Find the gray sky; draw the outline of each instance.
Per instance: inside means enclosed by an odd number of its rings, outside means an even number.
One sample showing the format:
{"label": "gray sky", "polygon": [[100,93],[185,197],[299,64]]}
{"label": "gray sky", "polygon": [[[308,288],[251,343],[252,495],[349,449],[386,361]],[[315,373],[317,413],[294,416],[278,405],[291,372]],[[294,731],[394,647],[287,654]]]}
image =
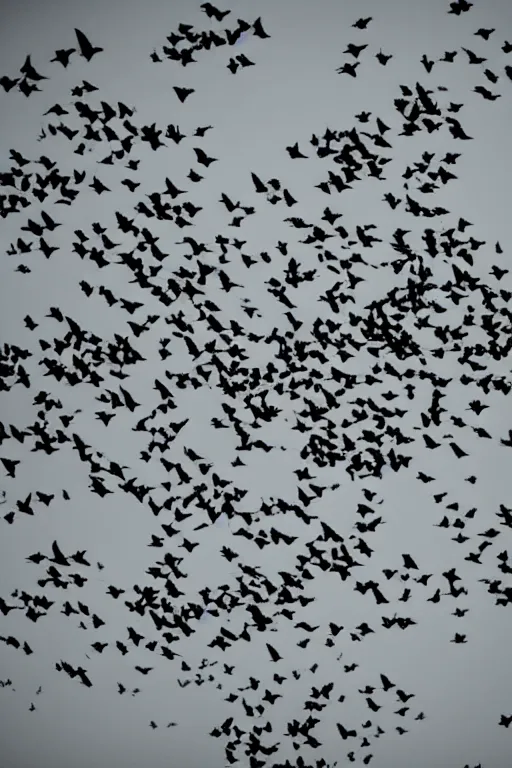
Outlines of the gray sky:
{"label": "gray sky", "polygon": [[[444,0],[343,3],[239,0],[221,24],[208,18],[195,3],[132,2],[3,2],[0,73],[15,78],[28,53],[44,79],[39,93],[0,92],[0,172],[16,166],[9,153],[13,148],[32,162],[23,172],[48,174],[36,161],[42,154],[56,162],[63,176],[83,169],[87,177],[73,206],[56,205],[57,193],[1,220],[0,315],[3,342],[32,352],[22,363],[32,379],[29,391],[7,374],[8,390],[0,393],[0,421],[23,430],[36,423],[41,406],[32,402],[41,389],[63,405],[48,412],[49,430],[79,435],[104,465],[113,460],[152,491],[156,503],[191,492],[160,464],[156,450],[147,464],[141,458],[151,436],[131,429],[161,403],[154,379],[169,385],[177,408],[152,420],[155,427],[190,419],[163,457],[180,463],[196,484],[206,481],[212,498],[212,472],[248,492],[235,508],[250,512],[278,497],[297,504],[297,467],[308,466],[315,484],[329,489],[305,510],[319,518],[304,526],[293,512],[255,519],[251,532],[278,530],[297,538],[292,545],[264,546],[234,535],[245,523],[221,518],[211,527],[193,530],[209,518],[192,504],[172,539],[160,527],[175,520],[173,510],[154,516],[148,506],[119,490],[117,478],[101,473],[112,495],[92,495],[87,469],[68,442],[51,455],[33,450],[34,438],[4,440],[0,457],[22,461],[13,479],[2,471],[3,515],[15,511],[14,522],[0,521],[0,597],[19,609],[2,616],[0,635],[28,643],[34,653],[0,643],[0,689],[2,755],[6,768],[31,765],[81,768],[225,766],[225,739],[207,735],[230,716],[244,732],[271,723],[261,742],[281,745],[266,765],[302,758],[341,766],[352,749],[358,766],[369,753],[375,768],[474,768],[504,768],[511,752],[512,730],[498,726],[501,714],[511,715],[510,606],[500,607],[480,579],[501,579],[501,589],[512,584],[496,555],[512,547],[511,533],[495,515],[510,498],[510,449],[500,444],[511,426],[510,397],[459,384],[460,375],[512,378],[507,359],[476,358],[486,371],[472,372],[449,347],[443,360],[428,352],[441,344],[430,329],[417,330],[413,313],[400,322],[424,349],[425,360],[396,361],[390,349],[373,358],[366,344],[343,364],[332,347],[328,363],[307,359],[332,394],[331,365],[358,376],[359,384],[338,397],[340,407],[331,413],[341,448],[343,432],[355,440],[366,425],[343,426],[361,397],[406,412],[392,424],[415,441],[393,447],[412,461],[397,473],[386,467],[381,478],[350,479],[345,462],[323,469],[299,456],[308,436],[292,428],[305,404],[271,391],[266,401],[282,410],[276,420],[255,430],[241,394],[232,402],[216,385],[179,389],[164,374],[194,371],[195,364],[165,318],[182,311],[200,349],[215,337],[183,295],[169,309],[135,283],[125,266],[98,267],[72,250],[78,229],[89,235],[88,248],[102,245],[91,224],[99,221],[117,247],[105,255],[112,263],[138,241],[117,229],[115,210],[152,231],[167,256],[153,284],[162,286],[180,267],[195,270],[189,247],[175,244],[189,235],[213,249],[200,260],[219,267],[218,234],[246,241],[241,250],[258,262],[248,269],[232,245],[223,268],[239,287],[225,293],[215,275],[203,287],[223,326],[234,320],[255,337],[291,331],[285,308],[268,292],[267,279],[281,279],[292,255],[303,270],[317,269],[315,280],[286,290],[303,325],[296,337],[308,342],[315,318],[332,319],[360,342],[365,338],[349,317],[407,280],[389,266],[396,255],[388,243],[397,227],[410,231],[406,241],[424,256],[438,286],[454,277],[447,259],[429,257],[421,238],[425,226],[440,233],[457,226],[460,216],[473,224],[463,234],[484,242],[470,267],[459,257],[456,263],[496,290],[512,290],[510,273],[498,281],[490,272],[493,263],[507,270],[512,86],[503,69],[512,59],[500,48],[512,35],[512,10],[506,2],[489,1],[455,17]],[[203,604],[199,591],[208,586],[216,598],[223,584],[235,595],[241,568],[219,554],[226,545],[280,588],[279,571],[293,571],[321,531],[320,520],[338,530],[358,563],[347,582],[312,565],[302,594],[316,599],[287,620],[272,597],[260,609],[274,619],[271,633],[250,628],[251,642],[237,641],[226,651],[207,647],[223,626],[238,635],[250,620],[246,596],[232,612],[189,621],[196,633],[172,645],[181,656],[170,661],[142,646],[162,638],[149,617],[130,612],[123,602],[138,600],[134,586],[161,586],[144,572],[168,551],[183,559],[178,587],[184,594],[172,605]],[[41,349],[37,339],[64,339],[69,326],[46,316],[55,306],[106,345],[121,333],[143,357],[122,381],[112,376],[108,361],[96,369],[105,379],[100,390],[86,383],[74,387],[43,376],[42,357],[59,358],[57,351]],[[81,98],[96,110],[102,101],[136,107],[132,125],[177,125],[187,138],[154,151],[135,138],[129,158],[141,160],[137,173],[126,169],[126,158],[111,165],[96,164],[116,146],[105,139],[83,157],[73,153],[85,134],[69,91],[84,79],[101,89]],[[376,134],[375,117],[387,124],[390,149],[370,148],[391,159],[381,180],[364,176],[349,190],[328,195],[314,187],[342,166],[316,157],[310,136],[353,128]],[[282,220],[293,215],[332,231],[321,217],[328,205],[355,244],[343,252],[339,238],[324,243],[342,259],[357,251],[367,263],[353,269],[363,280],[337,316],[317,298],[341,278],[318,261],[316,247],[300,243],[309,233]],[[202,30],[232,28],[240,17],[252,24],[260,15],[269,40],[248,34],[239,45],[197,52],[197,63],[184,67],[161,54],[167,37],[182,21]],[[473,141],[454,140],[444,124],[439,131],[399,137],[404,122],[393,103],[419,80],[446,115],[457,117]],[[166,177],[188,194],[179,198],[202,208],[189,228],[135,214],[134,206],[155,190],[164,191]],[[36,551],[50,557],[54,539],[66,556],[83,549],[91,565],[61,569],[88,577],[83,588],[39,587],[48,564],[25,562]],[[372,385],[359,380],[387,361],[402,371],[423,369],[453,381],[443,390],[441,426],[424,429],[421,416],[431,405],[433,384],[418,377],[400,382],[382,371]],[[481,327],[486,310],[477,291],[455,305],[438,289],[433,300],[450,307],[435,323],[457,327],[472,304],[476,321],[463,344],[489,343]],[[427,173],[404,182],[406,168],[420,162],[423,152],[434,153],[433,171],[447,152],[463,153],[448,169],[458,176],[431,194],[417,191]],[[236,433],[212,427],[211,418],[225,419],[222,402],[233,404],[253,437],[276,446],[272,451],[236,452]],[[106,50],[88,62],[74,54],[67,69],[50,61],[57,49],[75,46],[75,26]],[[286,365],[274,358],[279,346],[235,336],[248,368]],[[385,523],[363,538],[373,551],[370,559],[353,548],[358,504],[368,503]],[[96,398],[122,385],[139,404],[134,413],[119,408],[107,428],[94,415],[111,409]],[[42,209],[62,225],[43,237],[58,249],[47,260],[37,248],[38,238],[20,228],[39,219]],[[251,171],[265,182],[276,177],[298,202],[291,209],[255,193]],[[401,204],[394,211],[381,199],[386,192],[450,211],[436,218],[414,218]],[[320,720],[313,733],[321,744],[316,750],[283,734],[289,721],[310,715]],[[54,604],[35,624],[27,618],[21,593],[46,596]],[[449,592],[443,572],[455,567],[468,596],[426,602],[436,591]],[[343,53],[349,43],[366,44],[356,79],[335,70],[354,57]],[[303,710],[312,690],[333,681],[334,689],[322,712]],[[59,659],[86,669],[94,686],[87,688],[54,668]],[[413,697],[404,718],[394,691],[379,691],[381,672]],[[237,229],[219,196],[256,208]],[[464,559],[490,527],[500,531],[477,565]],[[246,715],[241,699],[256,707],[267,689],[282,696],[259,717]],[[144,303],[132,316],[99,295],[101,285],[116,297]],[[65,602],[85,605],[106,623],[94,630],[90,616],[61,614]],[[354,591],[355,582],[378,581],[389,605]],[[371,224],[383,242],[367,249],[358,241],[355,227]],[[434,527],[444,517],[465,519],[466,544],[453,542],[459,530]],[[243,53],[257,65],[232,74],[225,68],[230,57]],[[72,141],[50,135],[47,125],[60,122],[80,132]],[[382,618],[396,615],[418,622],[406,630],[382,627]],[[198,452],[214,469],[203,477],[182,448]],[[213,665],[200,672],[206,682],[180,688],[176,679],[195,678],[204,657]],[[149,314],[159,318],[136,339],[126,321],[143,324]],[[35,249],[26,255],[7,253],[20,237]],[[207,168],[196,163],[194,146],[218,160]],[[492,102],[471,91],[477,83],[502,96]],[[375,630],[357,642],[350,636],[363,621]],[[196,89],[183,105],[173,92],[174,85]],[[63,118],[42,115],[57,102],[70,111]],[[285,148],[296,142],[308,159],[291,160]],[[367,707],[364,686],[374,686],[377,714]],[[99,196],[88,186],[95,175],[111,190]],[[357,730],[357,738],[341,740],[335,723]],[[448,433],[468,455],[459,461],[450,449]],[[31,492],[34,516],[15,510]],[[328,648],[329,621],[345,627]],[[128,638],[129,625],[146,638],[137,649]],[[411,553],[419,572],[403,569],[402,553]],[[443,446],[427,451],[421,434],[427,432]],[[366,31],[351,28],[357,17],[373,16]],[[147,548],[152,534],[165,537],[165,549]],[[278,664],[269,663],[267,641],[284,657]],[[239,766],[250,765],[242,743],[235,749]],[[56,495],[48,507],[37,501],[36,491]],[[489,407],[478,415],[467,408],[477,398]],[[169,338],[170,358],[159,357],[161,338]],[[446,51],[459,51],[453,65],[438,61]],[[487,42],[473,33],[480,28],[496,28]],[[73,350],[64,349],[59,360],[71,369]],[[488,61],[470,65],[464,47]],[[120,182],[128,177],[141,184],[133,194]],[[394,56],[384,67],[374,57],[379,50]],[[186,178],[192,167],[205,178],[197,185]],[[423,53],[436,63],[429,74],[420,62]],[[322,405],[323,395],[302,389],[300,393]],[[110,584],[126,591],[116,600],[106,592]],[[245,690],[251,676],[261,680],[259,691]],[[180,547],[184,538],[200,544],[190,553]],[[311,633],[293,626],[301,620],[319,628]],[[214,126],[202,138],[192,136],[197,126]],[[456,632],[468,635],[466,645],[450,643]],[[22,322],[27,313],[39,326],[32,332]],[[470,427],[484,428],[493,439],[480,439]],[[354,116],[363,110],[373,113],[365,125]],[[445,110],[451,102],[465,105],[457,115]],[[278,253],[278,241],[289,242],[288,257]],[[83,280],[95,289],[88,299],[79,285]],[[419,471],[436,479],[427,485],[416,479]],[[486,68],[500,76],[495,85],[483,74]],[[96,641],[109,644],[100,655],[90,645]],[[130,648],[124,657],[115,646],[118,639]],[[466,421],[465,429],[451,423],[451,414]],[[154,668],[146,677],[135,670],[135,665]],[[29,275],[14,271],[20,262],[31,268]],[[257,309],[252,318],[241,310],[244,303]],[[404,387],[409,380],[416,389],[411,401]],[[412,589],[408,603],[398,601],[405,588]],[[455,608],[470,609],[462,619],[453,615]],[[384,435],[383,452],[390,450],[393,439]],[[427,587],[412,581],[430,573]],[[263,250],[272,255],[271,265],[259,258]],[[390,402],[381,396],[391,390],[399,396]],[[333,544],[315,542],[328,555]],[[67,428],[58,417],[75,415]],[[125,135],[117,117],[109,124]],[[398,570],[388,581],[382,569]],[[376,493],[369,503],[362,489]],[[231,466],[238,455],[246,466]],[[163,63],[149,60],[155,50]]]}

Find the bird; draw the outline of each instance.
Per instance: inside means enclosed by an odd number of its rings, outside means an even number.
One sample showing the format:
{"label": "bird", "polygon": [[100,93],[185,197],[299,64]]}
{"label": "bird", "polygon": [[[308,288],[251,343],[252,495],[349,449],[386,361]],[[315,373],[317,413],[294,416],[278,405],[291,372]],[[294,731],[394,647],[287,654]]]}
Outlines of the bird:
{"label": "bird", "polygon": [[495,28],[479,28],[475,33],[474,31],[474,35],[482,37],[483,39],[487,41],[492,34],[496,31]]}
{"label": "bird", "polygon": [[493,93],[483,86],[478,85],[474,87],[473,91],[479,94],[485,99],[490,101],[494,101],[501,97],[501,94],[495,94]]}
{"label": "bird", "polygon": [[373,17],[367,17],[365,18],[360,18],[353,24],[352,25],[353,28],[356,28],[360,30],[365,30],[370,22],[373,20]]}
{"label": "bird", "polygon": [[212,124],[207,126],[201,126],[197,127],[194,136],[198,136],[201,137],[205,135],[207,131],[212,129],[213,128]]}
{"label": "bird", "polygon": [[297,142],[292,146],[285,147],[291,159],[308,159],[306,158],[308,157],[301,153],[298,146],[298,142]]}
{"label": "bird", "polygon": [[428,73],[430,73],[435,64],[435,62],[431,60],[429,60],[427,56],[423,54],[421,61],[427,72]]}
{"label": "bird", "polygon": [[[23,78],[22,80],[17,80],[18,89],[22,93],[28,98],[32,93],[37,92],[41,92],[41,89],[37,87],[37,85],[28,82],[27,78]],[[3,82],[4,86],[4,90],[11,90],[5,84],[6,82],[4,78]]]}
{"label": "bird", "polygon": [[89,62],[96,54],[104,51],[104,49],[100,47],[94,47],[89,40],[85,34],[79,29],[75,28],[75,34],[77,39],[79,50],[80,55],[84,58]]}
{"label": "bird", "polygon": [[393,56],[392,54],[384,54],[381,49],[375,56],[381,65],[385,66],[390,61]]}
{"label": "bird", "polygon": [[8,92],[18,85],[19,82],[19,78],[14,78],[12,79],[6,75],[3,75],[0,79],[0,84],[5,92]]}
{"label": "bird", "polygon": [[469,140],[473,138],[467,135],[460,124],[459,121],[454,118],[446,117],[446,123],[448,123],[450,132],[454,138],[462,140]]}
{"label": "bird", "polygon": [[25,76],[25,78],[30,80],[37,81],[48,79],[47,77],[42,75],[36,71],[31,62],[31,56],[27,54],[25,61],[20,70]]}
{"label": "bird", "polygon": [[409,554],[404,554],[402,555],[404,562],[404,567],[408,569],[418,569],[417,565],[413,559]]}
{"label": "bird", "polygon": [[180,102],[184,103],[187,98],[196,90],[192,88],[180,87],[174,86],[173,88]]}
{"label": "bird", "polygon": [[484,63],[487,59],[483,57],[480,57],[471,50],[464,47],[461,48],[466,52],[466,53],[468,57],[470,65],[471,64],[480,64]]}
{"label": "bird", "polygon": [[255,62],[252,61],[248,59],[248,57],[244,54],[240,54],[236,56],[236,59],[240,65],[244,68],[255,65]]}
{"label": "bird", "polygon": [[382,674],[380,675],[383,686],[383,691],[387,691],[395,687],[395,684],[390,681],[388,677]]}
{"label": "bird", "polygon": [[349,43],[346,50],[343,52],[346,54],[350,54],[357,59],[362,51],[366,49],[369,45],[365,44],[358,46],[354,44]]}
{"label": "bird", "polygon": [[8,476],[15,478],[16,474],[16,469],[20,462],[19,460],[13,460],[6,458],[0,458],[0,462],[1,461],[6,471]]}
{"label": "bird", "polygon": [[473,3],[469,2],[466,0],[456,0],[450,3],[450,9],[447,14],[451,14],[459,16],[463,13],[467,12],[473,7]]}
{"label": "bird", "polygon": [[196,154],[197,162],[205,167],[209,167],[213,162],[217,162],[219,160],[216,158],[210,157],[206,154],[202,148],[198,147],[193,147],[194,151]]}
{"label": "bird", "polygon": [[146,675],[154,668],[150,667],[147,667],[135,666],[135,669],[141,673],[141,674]]}
{"label": "bird", "polygon": [[439,61],[447,62],[452,64],[458,54],[457,50],[454,51],[445,51],[443,58],[439,59]]}
{"label": "bird", "polygon": [[280,655],[273,646],[268,643],[266,643],[267,648],[269,652],[271,659],[273,662],[277,662],[283,658]]}
{"label": "bird", "polygon": [[221,22],[231,11],[229,10],[221,11],[211,4],[211,3],[207,2],[200,5],[200,7],[205,14],[211,19],[212,18],[219,22]]}
{"label": "bird", "polygon": [[272,37],[263,29],[261,17],[258,17],[252,26],[253,31],[254,35],[262,39],[266,39]]}
{"label": "bird", "polygon": [[70,48],[68,49],[59,49],[55,52],[55,56],[49,61],[53,62],[57,62],[61,64],[64,68],[68,67],[71,55],[76,52],[76,48]]}
{"label": "bird", "polygon": [[338,74],[348,74],[356,79],[357,76],[356,69],[360,64],[359,60],[352,64],[347,62],[341,67],[336,70]]}

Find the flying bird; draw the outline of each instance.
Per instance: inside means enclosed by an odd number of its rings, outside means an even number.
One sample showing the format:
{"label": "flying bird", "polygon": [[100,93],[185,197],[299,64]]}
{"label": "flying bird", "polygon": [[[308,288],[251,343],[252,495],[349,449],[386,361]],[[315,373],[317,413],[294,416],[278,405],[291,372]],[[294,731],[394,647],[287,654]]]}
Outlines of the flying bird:
{"label": "flying bird", "polygon": [[370,22],[373,20],[373,17],[368,17],[366,18],[361,18],[356,21],[352,26],[354,28],[360,29],[361,30],[365,30]]}
{"label": "flying bird", "polygon": [[90,62],[94,55],[104,51],[104,49],[100,47],[94,47],[84,33],[78,29],[75,28],[75,33],[78,43],[80,55]]}
{"label": "flying bird", "polygon": [[47,77],[42,75],[36,71],[31,62],[31,56],[27,55],[24,63],[20,69],[27,79],[35,81],[39,81],[43,80],[48,79]]}
{"label": "flying bird", "polygon": [[68,49],[60,49],[55,52],[55,56],[49,61],[53,62],[57,62],[61,64],[64,68],[68,67],[71,55],[76,52],[76,48],[70,48]]}
{"label": "flying bird", "polygon": [[188,96],[195,92],[195,89],[190,88],[180,87],[174,86],[173,88],[180,102],[184,103]]}
{"label": "flying bird", "polygon": [[200,5],[200,7],[203,11],[210,19],[212,18],[219,22],[221,22],[230,12],[231,10],[221,11],[211,4],[211,3],[207,2]]}
{"label": "flying bird", "polygon": [[252,26],[253,31],[254,35],[262,39],[270,38],[271,37],[263,28],[262,24],[261,17],[258,17]]}
{"label": "flying bird", "polygon": [[197,162],[205,167],[209,167],[212,163],[217,161],[219,159],[207,156],[202,148],[193,147],[194,151],[196,154]]}

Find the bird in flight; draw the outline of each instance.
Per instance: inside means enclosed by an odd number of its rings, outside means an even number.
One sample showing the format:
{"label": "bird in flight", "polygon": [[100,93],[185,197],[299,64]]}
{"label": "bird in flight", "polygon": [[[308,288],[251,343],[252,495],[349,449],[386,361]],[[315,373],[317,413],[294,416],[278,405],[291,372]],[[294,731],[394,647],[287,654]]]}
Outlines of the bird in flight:
{"label": "bird in flight", "polygon": [[75,28],[75,34],[77,39],[79,51],[80,55],[84,58],[89,62],[96,54],[104,51],[104,49],[100,47],[93,46],[85,34],[80,30]]}

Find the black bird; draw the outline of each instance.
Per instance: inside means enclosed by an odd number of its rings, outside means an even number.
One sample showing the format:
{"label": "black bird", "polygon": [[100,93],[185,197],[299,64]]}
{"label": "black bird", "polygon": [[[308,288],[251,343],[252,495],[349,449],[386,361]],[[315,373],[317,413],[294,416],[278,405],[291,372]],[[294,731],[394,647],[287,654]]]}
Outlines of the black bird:
{"label": "black bird", "polygon": [[15,478],[16,474],[16,467],[20,464],[20,460],[12,460],[5,458],[0,458],[0,462],[1,461],[9,477]]}
{"label": "black bird", "polygon": [[295,159],[307,159],[307,156],[303,155],[300,151],[298,146],[298,142],[297,142],[292,146],[287,146],[286,149],[290,157],[290,158]]}
{"label": "black bird", "polygon": [[487,28],[479,28],[474,34],[474,35],[482,37],[483,39],[487,41],[489,39],[490,35],[496,31],[495,28],[485,29]]}
{"label": "black bird", "polygon": [[198,163],[207,167],[218,160],[218,158],[208,157],[202,148],[198,148],[194,147],[194,151],[195,151]]}
{"label": "black bird", "polygon": [[373,17],[369,17],[365,18],[361,18],[356,21],[351,27],[356,28],[362,30],[366,29],[368,25],[373,19]]}
{"label": "black bird", "polygon": [[220,23],[231,11],[229,10],[225,11],[221,11],[211,4],[212,3],[207,2],[200,5],[200,8],[206,13],[209,18],[213,18]]}
{"label": "black bird", "polygon": [[264,193],[268,192],[268,188],[267,187],[255,173],[251,172],[251,177],[257,193]]}
{"label": "black bird", "polygon": [[404,562],[404,567],[407,569],[418,569],[417,565],[413,559],[409,554],[404,554],[402,555]]}
{"label": "black bird", "polygon": [[471,64],[481,64],[488,60],[487,59],[483,57],[479,57],[479,56],[469,49],[462,47],[462,48],[466,53],[468,57],[470,65]]}
{"label": "black bird", "polygon": [[54,557],[50,559],[50,561],[62,566],[69,566],[69,560],[64,556],[57,543],[57,541],[53,541],[52,546]]}
{"label": "black bird", "polygon": [[194,134],[194,136],[203,137],[206,133],[209,130],[213,128],[213,126],[209,125],[207,126],[201,126],[197,128]]}
{"label": "black bird", "polygon": [[19,82],[19,78],[12,79],[5,75],[0,78],[0,84],[3,88],[5,92],[8,92],[14,88]]}
{"label": "black bird", "polygon": [[380,710],[381,706],[376,704],[370,697],[367,697],[366,700],[368,706],[373,712],[377,712]]}
{"label": "black bird", "polygon": [[463,13],[469,11],[472,6],[473,8],[473,3],[469,2],[466,0],[456,0],[450,3],[450,9],[447,14],[453,14],[459,16]]}
{"label": "black bird", "polygon": [[18,83],[18,90],[22,93],[28,98],[30,95],[32,93],[41,91],[42,90],[36,86],[38,85],[32,85],[28,83],[26,77]]}
{"label": "black bird", "polygon": [[354,738],[357,736],[357,732],[354,730],[347,730],[342,724],[338,723],[336,723],[337,728],[343,740],[345,740],[350,737]]}
{"label": "black bird", "polygon": [[40,553],[36,553],[26,558],[27,560],[36,564],[38,564],[44,560],[48,558]]}
{"label": "black bird", "polygon": [[490,101],[494,101],[501,97],[501,94],[494,94],[483,86],[479,85],[474,87],[473,91],[481,95],[485,99]]}
{"label": "black bird", "polygon": [[341,67],[336,70],[338,74],[348,74],[356,79],[357,76],[356,69],[361,63],[357,61],[353,64],[347,62]]}
{"label": "black bird", "polygon": [[266,643],[267,648],[271,657],[272,662],[277,662],[282,659],[282,658],[273,646],[268,643]]}
{"label": "black bird", "polygon": [[382,52],[382,50],[375,54],[375,56],[381,65],[385,66],[393,56],[392,54],[387,55]]}
{"label": "black bird", "polygon": [[449,127],[450,132],[454,138],[461,140],[470,140],[474,137],[471,137],[465,133],[459,121],[454,118],[446,117],[445,119]]}
{"label": "black bird", "polygon": [[427,72],[430,73],[435,63],[434,61],[429,60],[425,54],[423,54],[421,61]]}
{"label": "black bird", "polygon": [[383,690],[386,691],[390,690],[391,688],[395,687],[395,684],[390,681],[388,677],[382,674],[380,676],[383,686]]}
{"label": "black bird", "polygon": [[443,58],[439,59],[439,61],[444,62],[453,63],[453,62],[456,57],[458,53],[458,51],[445,51]]}
{"label": "black bird", "polygon": [[75,34],[77,38],[78,43],[81,57],[82,55],[89,63],[95,54],[105,51],[100,47],[94,47],[84,33],[78,29],[75,28]]}
{"label": "black bird", "polygon": [[458,458],[466,457],[469,455],[454,442],[450,442],[450,446],[457,457]]}
{"label": "black bird", "polygon": [[362,51],[369,46],[365,44],[358,46],[352,43],[349,43],[346,50],[345,49],[344,54],[350,54],[357,59]]}
{"label": "black bird", "polygon": [[188,96],[195,92],[195,89],[182,87],[176,87],[176,85],[173,89],[180,101],[180,102],[184,103]]}
{"label": "black bird", "polygon": [[253,28],[254,35],[262,39],[271,37],[263,28],[262,24],[261,17],[258,17],[254,23],[252,28]]}
{"label": "black bird", "polygon": [[512,447],[512,430],[509,430],[509,435],[508,439],[505,439],[501,438],[500,440],[500,444],[507,447]]}
{"label": "black bird", "polygon": [[494,84],[498,82],[499,78],[496,74],[489,69],[484,69],[484,74],[488,80]]}
{"label": "black bird", "polygon": [[72,53],[76,52],[76,48],[72,48],[68,49],[60,49],[55,52],[55,57],[49,61],[61,63],[64,68],[67,68]]}
{"label": "black bird", "polygon": [[236,56],[236,58],[240,65],[244,68],[255,65],[255,63],[248,59],[248,58],[245,54],[241,54]]}
{"label": "black bird", "polygon": [[29,54],[20,70],[28,80],[40,81],[48,78],[42,75],[36,71],[31,62],[31,57]]}

